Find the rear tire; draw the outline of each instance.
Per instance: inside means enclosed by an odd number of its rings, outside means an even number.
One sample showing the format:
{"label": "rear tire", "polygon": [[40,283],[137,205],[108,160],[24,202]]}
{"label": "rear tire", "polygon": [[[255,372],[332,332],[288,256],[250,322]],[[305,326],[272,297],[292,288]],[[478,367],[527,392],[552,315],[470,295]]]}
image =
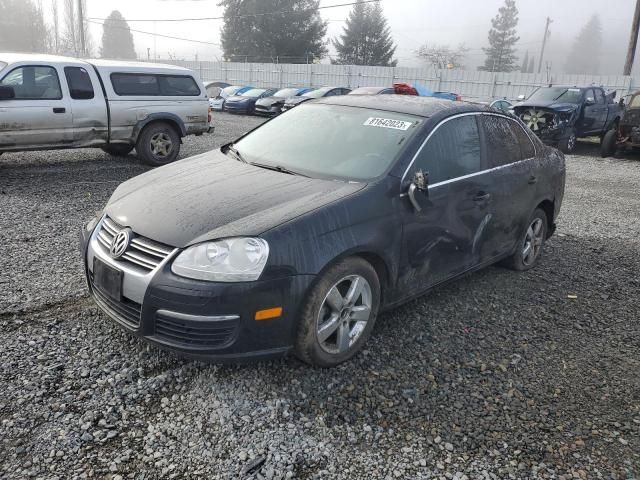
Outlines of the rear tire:
{"label": "rear tire", "polygon": [[351,257],[341,261],[327,270],[313,287],[305,300],[301,311],[295,345],[295,353],[298,358],[311,365],[324,368],[333,367],[350,359],[362,348],[374,327],[380,303],[380,283],[374,268],[362,258]]}
{"label": "rear tire", "polygon": [[146,163],[152,166],[161,166],[175,161],[179,154],[180,150],[180,137],[173,127],[167,123],[159,122],[146,126],[141,133],[136,144],[136,150],[141,159]]}
{"label": "rear tire", "polygon": [[507,267],[517,271],[525,271],[531,269],[537,264],[542,252],[544,244],[546,240],[548,227],[548,220],[545,212],[538,207],[533,213],[522,236],[518,241],[516,250],[512,256],[504,260],[503,264]]}
{"label": "rear tire", "polygon": [[601,144],[601,155],[603,158],[615,156],[617,148],[617,130],[612,129],[607,132],[602,139]]}
{"label": "rear tire", "polygon": [[126,156],[134,149],[134,145],[120,144],[112,144],[101,147],[104,152],[110,155],[115,156]]}
{"label": "rear tire", "polygon": [[575,149],[577,143],[577,139],[575,130],[571,129],[564,138],[562,138],[558,144],[558,148],[565,154],[571,154]]}

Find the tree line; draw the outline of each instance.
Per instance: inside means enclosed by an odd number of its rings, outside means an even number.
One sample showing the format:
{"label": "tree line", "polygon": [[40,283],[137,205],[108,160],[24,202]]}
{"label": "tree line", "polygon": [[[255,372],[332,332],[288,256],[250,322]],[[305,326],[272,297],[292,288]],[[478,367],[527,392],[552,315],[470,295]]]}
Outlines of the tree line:
{"label": "tree line", "polygon": [[[219,0],[218,5],[224,7],[224,21],[221,32],[221,44],[225,60],[232,61],[260,62],[270,59],[275,62],[292,63],[312,63],[329,56],[329,44],[335,48],[336,55],[330,57],[331,63],[340,64],[382,66],[393,66],[397,65],[395,42],[380,3],[360,0],[353,6],[338,38],[326,40],[328,23],[320,15],[320,0]],[[105,19],[100,47],[97,52],[85,21],[81,33],[76,0],[53,0],[50,15],[44,13],[41,2],[33,0],[0,0],[0,51],[14,51],[56,53],[77,56],[91,56],[96,53],[103,58],[136,59],[136,54],[133,37],[126,20],[116,9]],[[485,59],[479,70],[491,72],[511,72],[534,73],[537,59],[527,51],[521,61],[516,54],[519,38],[517,28],[519,19],[516,0],[506,0],[491,21],[491,27],[488,33],[488,47],[483,48]],[[600,18],[595,14],[577,36],[569,54],[565,69],[567,73],[597,73],[602,33]],[[447,45],[425,44],[416,51],[416,55],[430,65],[440,69],[465,69],[465,59],[469,50],[464,44],[452,48]],[[53,18],[52,24],[46,24],[45,18]],[[84,35],[84,52],[80,41]]]}

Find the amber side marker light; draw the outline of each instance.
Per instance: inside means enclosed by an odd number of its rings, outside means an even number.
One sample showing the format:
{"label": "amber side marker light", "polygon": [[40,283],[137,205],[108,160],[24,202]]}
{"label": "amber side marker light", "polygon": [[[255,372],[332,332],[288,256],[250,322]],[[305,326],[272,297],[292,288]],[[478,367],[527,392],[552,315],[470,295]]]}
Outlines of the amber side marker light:
{"label": "amber side marker light", "polygon": [[281,316],[283,310],[281,306],[273,308],[257,311],[255,315],[255,320],[258,321],[271,319],[276,318]]}

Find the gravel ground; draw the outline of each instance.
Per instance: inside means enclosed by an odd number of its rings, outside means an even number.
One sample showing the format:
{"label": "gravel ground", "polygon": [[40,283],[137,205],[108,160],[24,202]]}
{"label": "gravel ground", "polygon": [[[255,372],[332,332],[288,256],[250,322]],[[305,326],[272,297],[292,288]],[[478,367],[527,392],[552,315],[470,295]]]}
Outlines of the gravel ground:
{"label": "gravel ground", "polygon": [[[84,290],[76,236],[79,226],[102,206],[118,183],[146,170],[133,156],[120,160],[92,150],[2,155],[0,161],[0,320],[3,361],[0,365],[0,478],[366,478],[619,478],[640,478],[640,327],[638,323],[640,273],[640,160],[597,159],[595,147],[584,144],[568,162],[567,193],[556,236],[548,243],[540,267],[521,275],[495,266],[469,276],[382,316],[365,352],[349,363],[333,370],[313,370],[293,358],[245,365],[210,365],[178,359],[128,336],[98,312]],[[216,135],[185,140],[183,157],[204,151],[238,135],[261,120],[219,115]]]}

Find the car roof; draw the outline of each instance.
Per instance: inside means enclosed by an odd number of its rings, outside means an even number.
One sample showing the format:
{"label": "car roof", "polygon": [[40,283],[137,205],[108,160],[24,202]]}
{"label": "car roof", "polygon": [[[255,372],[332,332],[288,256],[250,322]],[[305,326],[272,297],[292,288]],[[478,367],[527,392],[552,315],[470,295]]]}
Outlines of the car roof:
{"label": "car roof", "polygon": [[452,114],[470,112],[494,112],[489,107],[465,102],[455,101],[430,97],[424,97],[405,95],[382,95],[378,96],[356,95],[346,95],[320,98],[312,101],[315,104],[337,105],[371,109],[393,112],[426,117],[431,117],[441,113],[449,112]]}

